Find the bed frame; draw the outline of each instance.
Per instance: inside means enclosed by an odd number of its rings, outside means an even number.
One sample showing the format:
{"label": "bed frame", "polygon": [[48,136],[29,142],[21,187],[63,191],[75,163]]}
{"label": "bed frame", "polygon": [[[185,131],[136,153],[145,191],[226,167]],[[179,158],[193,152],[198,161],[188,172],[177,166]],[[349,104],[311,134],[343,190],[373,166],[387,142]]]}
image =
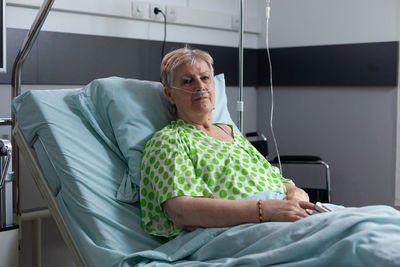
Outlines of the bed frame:
{"label": "bed frame", "polygon": [[23,135],[20,129],[16,126],[13,131],[13,136],[15,141],[18,145],[20,152],[24,158],[40,193],[45,200],[47,204],[51,214],[57,225],[65,242],[70,250],[77,266],[80,267],[87,267],[87,266],[72,237],[70,232],[65,223],[60,211],[58,207],[57,201],[52,192],[40,166],[36,156],[36,152],[32,148],[31,146],[27,144]]}
{"label": "bed frame", "polygon": [[36,184],[39,191],[45,200],[48,206],[48,208],[52,216],[55,221],[60,232],[66,244],[70,250],[74,259],[74,260],[78,267],[87,267],[87,265],[83,258],[74,241],[71,235],[69,230],[66,226],[56,200],[49,186],[36,157],[36,153],[29,144],[27,144],[23,135],[17,125],[13,131],[13,136],[15,141],[18,145],[20,152],[24,158]]}

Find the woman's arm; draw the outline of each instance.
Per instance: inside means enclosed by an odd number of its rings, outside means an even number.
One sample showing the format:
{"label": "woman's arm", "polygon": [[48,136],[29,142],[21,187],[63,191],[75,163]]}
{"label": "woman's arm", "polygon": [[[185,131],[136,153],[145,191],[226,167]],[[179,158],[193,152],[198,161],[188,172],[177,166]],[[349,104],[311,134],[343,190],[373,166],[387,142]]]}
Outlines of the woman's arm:
{"label": "woman's arm", "polygon": [[289,183],[285,183],[287,197],[286,198],[287,200],[291,200],[304,201],[309,202],[309,197],[307,193],[303,190],[299,188],[294,185]]}
{"label": "woman's arm", "polygon": [[[163,207],[173,222],[178,228],[192,230],[200,227],[204,228],[211,227],[225,227],[248,223],[255,223],[259,222],[259,212],[258,205],[256,200],[234,200],[216,199],[200,198],[185,196],[181,196],[170,199],[163,203]],[[305,209],[314,209],[314,204],[308,202],[285,200],[263,200],[262,205],[263,221],[295,221],[309,216]]]}

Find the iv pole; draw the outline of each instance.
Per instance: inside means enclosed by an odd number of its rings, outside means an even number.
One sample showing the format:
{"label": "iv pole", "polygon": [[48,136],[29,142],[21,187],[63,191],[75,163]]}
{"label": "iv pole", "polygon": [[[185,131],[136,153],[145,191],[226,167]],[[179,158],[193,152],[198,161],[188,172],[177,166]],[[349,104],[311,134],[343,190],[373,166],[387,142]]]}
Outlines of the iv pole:
{"label": "iv pole", "polygon": [[243,6],[244,0],[239,0],[240,4],[240,13],[239,34],[239,84],[238,91],[237,112],[238,117],[237,124],[237,125],[241,133],[243,134],[244,129],[243,128],[243,35],[244,31],[243,14]]}

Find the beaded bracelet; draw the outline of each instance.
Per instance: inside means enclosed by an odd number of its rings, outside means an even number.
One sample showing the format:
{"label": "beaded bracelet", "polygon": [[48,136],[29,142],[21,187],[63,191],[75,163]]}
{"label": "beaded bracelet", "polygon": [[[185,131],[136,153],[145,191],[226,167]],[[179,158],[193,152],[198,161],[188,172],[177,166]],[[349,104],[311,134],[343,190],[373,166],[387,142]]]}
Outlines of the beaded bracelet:
{"label": "beaded bracelet", "polygon": [[259,222],[261,223],[263,222],[262,209],[262,200],[258,200],[258,206]]}

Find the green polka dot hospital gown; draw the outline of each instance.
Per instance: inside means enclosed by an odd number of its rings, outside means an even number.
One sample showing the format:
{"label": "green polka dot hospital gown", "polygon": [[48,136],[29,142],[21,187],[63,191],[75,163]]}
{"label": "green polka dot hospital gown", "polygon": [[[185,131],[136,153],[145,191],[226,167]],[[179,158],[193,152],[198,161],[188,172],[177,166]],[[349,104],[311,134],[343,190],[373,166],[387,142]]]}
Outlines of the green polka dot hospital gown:
{"label": "green polka dot hospital gown", "polygon": [[177,196],[187,196],[234,200],[239,200],[267,190],[273,190],[286,193],[284,183],[291,183],[291,180],[282,177],[278,168],[273,166],[242,136],[234,130],[234,143],[220,141],[210,136],[196,127],[182,120],[178,119],[155,134],[146,144],[143,155],[141,169],[141,183],[140,196],[143,228],[152,235],[173,237],[183,231],[176,227],[162,208],[162,202]]}

